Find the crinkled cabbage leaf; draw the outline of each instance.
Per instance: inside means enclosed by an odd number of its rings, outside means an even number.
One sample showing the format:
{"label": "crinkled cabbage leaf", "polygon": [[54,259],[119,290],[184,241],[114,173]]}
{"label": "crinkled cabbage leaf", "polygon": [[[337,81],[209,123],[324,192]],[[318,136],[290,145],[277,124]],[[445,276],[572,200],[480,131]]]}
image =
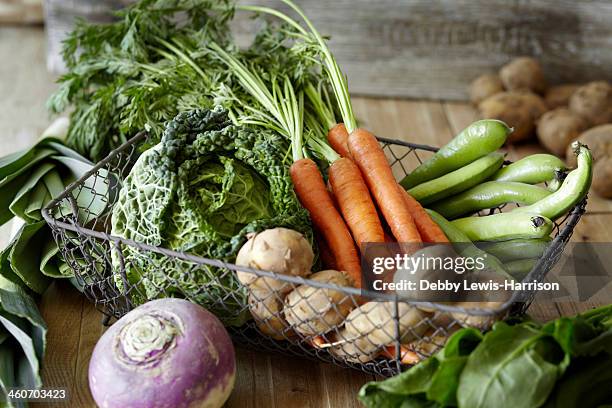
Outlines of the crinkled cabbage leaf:
{"label": "crinkled cabbage leaf", "polygon": [[[212,110],[195,110],[181,113],[168,123],[161,142],[141,155],[125,180],[113,210],[112,234],[135,242],[229,262],[233,262],[248,233],[279,226],[291,228],[311,236],[311,227],[307,213],[300,205],[294,193],[286,161],[289,147],[284,139],[271,131],[249,129],[232,125],[225,110],[218,107]],[[176,257],[169,256],[123,244],[121,251],[113,250],[114,281],[135,305],[157,297],[171,296],[184,297],[204,306],[219,316],[225,324],[240,325],[248,315],[245,291],[231,270],[198,264]]]}

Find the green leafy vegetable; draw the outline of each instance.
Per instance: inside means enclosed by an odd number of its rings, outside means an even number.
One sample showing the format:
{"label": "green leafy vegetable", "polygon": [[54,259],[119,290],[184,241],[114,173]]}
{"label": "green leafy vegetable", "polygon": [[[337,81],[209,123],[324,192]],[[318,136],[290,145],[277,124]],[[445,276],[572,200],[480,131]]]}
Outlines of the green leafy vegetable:
{"label": "green leafy vegetable", "polygon": [[[485,336],[483,341],[470,356],[464,370],[461,374],[457,394],[459,406],[476,408],[481,407],[498,406],[502,400],[504,406],[538,407],[544,402],[567,364],[563,358],[555,359],[559,354],[563,356],[559,345],[539,330],[528,325],[510,326],[500,321],[493,330]],[[519,378],[528,378],[530,385],[518,392],[515,383]]]}
{"label": "green leafy vegetable", "polygon": [[[57,130],[57,125],[53,124],[41,139],[29,149],[0,158],[0,225],[12,219],[20,219],[23,224],[7,247],[0,251],[1,274],[17,284],[23,285],[37,293],[43,293],[50,281],[47,277],[70,277],[72,273],[59,254],[51,231],[43,219],[42,210],[51,200],[59,196],[69,184],[79,178],[93,167],[92,163],[63,144],[61,130]],[[103,171],[95,178],[91,178],[85,181],[85,187],[75,194],[75,200],[83,210],[77,214],[82,226],[108,211],[108,197],[112,199],[112,194],[116,188],[116,177]],[[61,212],[65,215],[73,213],[71,209],[63,208]]]}
{"label": "green leafy vegetable", "polygon": [[71,123],[67,139],[68,145],[94,161],[100,160],[113,148],[121,144],[141,130],[149,130],[153,137],[159,138],[163,130],[163,124],[181,111],[212,106],[211,91],[218,81],[216,62],[201,54],[197,56],[182,52],[174,44],[174,40],[187,43],[215,41],[225,45],[230,32],[226,22],[233,16],[234,8],[230,1],[207,0],[142,0],[117,13],[119,21],[109,24],[91,24],[80,21],[64,42],[63,57],[69,72],[60,78],[61,87],[49,100],[48,105],[52,112],[63,112],[72,106]]}
{"label": "green leafy vegetable", "polygon": [[41,387],[42,383],[39,373],[40,363],[44,355],[45,347],[46,326],[40,315],[33,299],[19,286],[0,276],[0,400],[6,407],[25,406],[25,402],[8,400],[7,395],[8,389],[16,387],[31,388]]}
{"label": "green leafy vegetable", "polygon": [[468,408],[479,407],[533,407],[560,408],[581,406],[594,407],[612,401],[612,391],[609,386],[612,374],[612,305],[607,305],[572,318],[564,317],[541,326],[531,321],[515,322],[498,322],[489,333],[483,335],[471,328],[461,329],[451,336],[442,350],[435,355],[405,372],[384,381],[367,383],[359,392],[359,399],[367,407],[393,408],[410,406],[421,407],[437,407],[456,406]]}
{"label": "green leafy vegetable", "polygon": [[[308,216],[295,197],[288,170],[283,161],[288,149],[288,142],[278,135],[269,131],[254,131],[230,124],[227,112],[221,108],[210,110],[196,110],[179,114],[173,121],[169,122],[160,143],[142,154],[126,179],[113,210],[112,234],[142,243],[231,262],[249,233],[280,226],[291,228],[311,236]],[[227,324],[241,324],[247,312],[245,294],[234,273],[210,267],[196,267],[191,263],[174,258],[142,251],[130,246],[124,247],[127,280],[141,289],[138,294],[130,293],[135,303],[162,296],[173,295],[186,297],[211,309]],[[121,271],[119,255],[116,250],[113,254],[114,270]],[[119,287],[126,288],[118,271],[114,279]],[[229,293],[240,293],[240,297],[231,297]]]}

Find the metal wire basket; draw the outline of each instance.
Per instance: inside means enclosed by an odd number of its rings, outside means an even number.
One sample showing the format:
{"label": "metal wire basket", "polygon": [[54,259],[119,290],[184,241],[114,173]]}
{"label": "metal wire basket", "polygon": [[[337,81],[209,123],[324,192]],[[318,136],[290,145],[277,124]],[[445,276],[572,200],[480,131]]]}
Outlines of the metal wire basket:
{"label": "metal wire basket", "polygon": [[[106,316],[119,318],[141,302],[160,297],[181,296],[205,306],[228,322],[246,316],[250,319],[242,325],[227,326],[236,342],[261,350],[289,353],[335,363],[382,376],[390,376],[432,354],[443,346],[448,336],[460,327],[471,326],[486,329],[495,321],[511,313],[523,313],[535,297],[535,292],[518,294],[493,309],[469,308],[426,302],[408,302],[398,299],[397,295],[365,291],[330,283],[328,276],[321,280],[319,275],[305,279],[237,266],[231,263],[147,245],[110,235],[112,209],[123,179],[132,167],[148,135],[141,133],[114,151],[47,206],[42,213],[52,230],[62,255],[73,271],[85,294]],[[206,276],[209,283],[188,292],[177,293],[178,283],[166,282],[144,291],[140,282],[131,282],[126,275],[126,250],[137,251],[152,262],[172,261],[180,264],[188,277]],[[525,279],[541,281],[559,258],[586,206],[586,198],[560,222],[556,223],[553,241]],[[379,138],[396,177],[400,178],[421,162],[421,157],[437,150],[433,147],[394,140]],[[257,281],[258,290],[245,288],[234,278],[237,271],[252,275]],[[487,212],[504,210],[498,207]]]}

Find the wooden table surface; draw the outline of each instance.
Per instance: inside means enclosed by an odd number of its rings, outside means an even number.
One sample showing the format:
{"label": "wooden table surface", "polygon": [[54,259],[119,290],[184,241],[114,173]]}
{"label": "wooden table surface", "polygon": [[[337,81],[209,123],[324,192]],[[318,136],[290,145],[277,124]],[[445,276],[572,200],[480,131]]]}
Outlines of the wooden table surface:
{"label": "wooden table surface", "polygon": [[[244,350],[237,346],[238,371],[236,385],[227,407],[357,407],[356,393],[362,384],[373,379],[371,375],[312,361]],[[46,72],[44,61],[44,37],[41,28],[0,28],[0,147],[1,156],[29,145],[50,121],[43,107],[46,98],[54,88],[52,76]],[[71,398],[66,407],[87,407],[94,406],[87,384],[87,370],[92,349],[105,328],[101,325],[102,317],[89,302],[67,283],[58,281],[51,286],[39,302],[42,314],[49,327],[47,342],[47,352],[43,367],[43,379],[46,387],[62,387],[68,389]],[[433,145],[442,145],[466,125],[478,118],[475,110],[466,103],[363,98],[354,98],[354,106],[361,124],[377,134],[382,136]],[[579,241],[612,242],[612,202],[590,195],[588,211],[576,228],[572,240]],[[571,315],[603,302],[609,302],[610,298],[586,303],[561,303],[535,302],[528,311],[537,320],[548,320],[563,315]],[[541,150],[537,145],[527,144],[508,149],[508,158],[512,160]],[[9,228],[3,227],[0,231],[0,245],[6,244]]]}

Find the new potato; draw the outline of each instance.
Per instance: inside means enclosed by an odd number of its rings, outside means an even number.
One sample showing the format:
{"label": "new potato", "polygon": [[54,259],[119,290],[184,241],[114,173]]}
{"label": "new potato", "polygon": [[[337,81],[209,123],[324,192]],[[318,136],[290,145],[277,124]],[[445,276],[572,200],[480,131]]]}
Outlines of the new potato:
{"label": "new potato", "polygon": [[546,87],[546,83],[541,65],[538,61],[530,57],[519,57],[502,67],[500,71],[500,77],[505,89],[509,91],[522,90],[529,90],[536,93],[543,93]]}
{"label": "new potato", "polygon": [[498,75],[494,74],[484,74],[475,79],[470,86],[470,99],[473,104],[477,105],[484,100],[491,96],[504,91],[502,82]]}
{"label": "new potato", "polygon": [[596,81],[584,85],[574,92],[570,99],[569,104],[570,109],[577,114],[585,118],[591,126],[595,126],[612,122],[612,87],[607,81]]}
{"label": "new potato", "polygon": [[562,84],[564,85],[559,85],[548,88],[545,94],[544,98],[545,102],[549,109],[553,109],[561,107],[567,107],[569,103],[570,98],[573,94],[581,85],[575,84]]}
{"label": "new potato", "polygon": [[537,126],[537,135],[540,142],[543,146],[553,153],[559,156],[563,156],[569,144],[580,135],[587,125],[585,119],[566,108],[561,107],[547,112],[539,120]]}
{"label": "new potato", "polygon": [[535,127],[535,121],[543,115],[547,109],[545,104],[541,97],[533,93],[526,91],[513,91],[499,93],[492,96],[483,101],[479,106],[480,113],[483,118],[496,119],[503,121],[515,129],[508,137],[507,142],[511,143],[521,141],[530,137]]}
{"label": "new potato", "polygon": [[[593,169],[593,178],[591,188],[600,196],[606,198],[612,198],[612,124],[605,124],[590,129],[580,135],[577,140],[586,145],[591,149],[595,163]],[[572,153],[571,146],[568,146],[567,153],[568,166],[576,167],[576,156]]]}

